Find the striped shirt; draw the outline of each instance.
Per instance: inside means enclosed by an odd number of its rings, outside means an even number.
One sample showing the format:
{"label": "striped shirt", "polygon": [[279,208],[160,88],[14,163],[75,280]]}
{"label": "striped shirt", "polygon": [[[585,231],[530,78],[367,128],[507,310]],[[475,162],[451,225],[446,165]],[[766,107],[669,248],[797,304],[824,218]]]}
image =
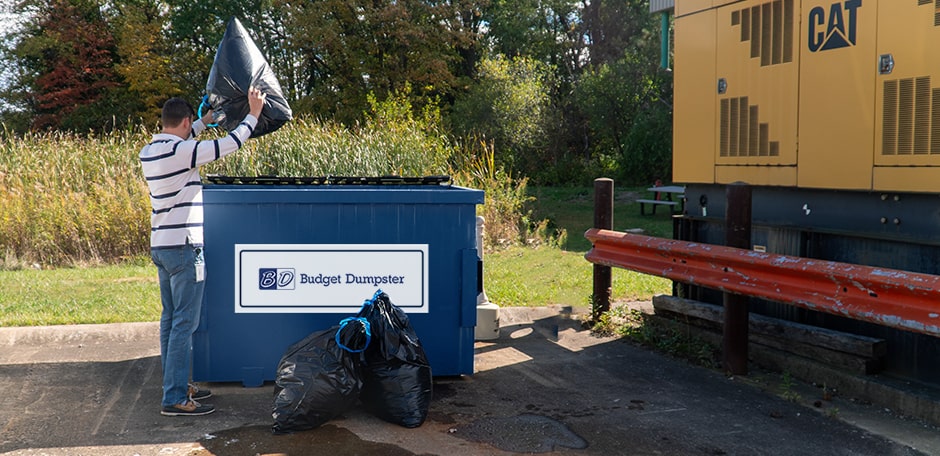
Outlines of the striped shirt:
{"label": "striped shirt", "polygon": [[142,148],[139,156],[148,187],[152,207],[151,224],[151,249],[189,245],[203,246],[203,224],[202,185],[198,167],[237,151],[250,136],[257,123],[257,119],[249,113],[242,122],[225,137],[214,140],[200,141],[193,139],[206,128],[201,120],[195,121],[189,138],[184,139],[172,134],[163,133],[155,134],[151,142]]}

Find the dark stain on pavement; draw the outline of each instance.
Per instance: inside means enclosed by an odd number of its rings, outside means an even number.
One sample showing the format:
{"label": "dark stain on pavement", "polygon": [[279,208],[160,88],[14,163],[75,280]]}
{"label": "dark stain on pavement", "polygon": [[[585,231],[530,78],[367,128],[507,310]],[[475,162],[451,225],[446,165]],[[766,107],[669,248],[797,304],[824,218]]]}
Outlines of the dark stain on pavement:
{"label": "dark stain on pavement", "polygon": [[523,414],[518,416],[498,418],[494,417],[483,418],[456,428],[454,435],[471,441],[485,443],[505,451],[523,453],[544,453],[552,451],[559,447],[574,449],[587,449],[588,443],[561,422],[545,416],[530,414]]}
{"label": "dark stain on pavement", "polygon": [[340,455],[375,456],[416,456],[414,453],[393,445],[362,440],[350,430],[328,424],[311,430],[282,435],[274,435],[270,426],[259,425],[228,429],[204,436],[198,443],[210,454],[222,456],[235,455],[321,455],[325,454]]}

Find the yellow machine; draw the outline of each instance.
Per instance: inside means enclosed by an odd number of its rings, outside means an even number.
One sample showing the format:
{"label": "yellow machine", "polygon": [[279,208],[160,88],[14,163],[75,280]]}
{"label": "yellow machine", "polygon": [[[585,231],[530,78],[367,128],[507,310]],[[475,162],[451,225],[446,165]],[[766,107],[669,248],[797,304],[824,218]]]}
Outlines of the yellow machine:
{"label": "yellow machine", "polygon": [[[940,0],[674,0],[674,105],[673,182],[685,185],[685,206],[675,225],[675,239],[712,244],[725,243],[725,217],[743,201],[729,199],[728,184],[744,182],[751,191],[751,241],[754,250],[940,276]],[[885,373],[940,385],[940,367],[934,356],[940,349],[940,337],[918,335],[813,312],[798,311],[784,304],[751,301],[751,308],[766,315],[886,340]],[[706,302],[721,303],[721,296],[704,287],[686,286],[678,294]]]}
{"label": "yellow machine", "polygon": [[940,45],[940,2],[933,0],[675,0],[675,105],[673,181],[685,183],[720,184],[741,181],[754,185],[826,189],[901,192],[940,192]]}

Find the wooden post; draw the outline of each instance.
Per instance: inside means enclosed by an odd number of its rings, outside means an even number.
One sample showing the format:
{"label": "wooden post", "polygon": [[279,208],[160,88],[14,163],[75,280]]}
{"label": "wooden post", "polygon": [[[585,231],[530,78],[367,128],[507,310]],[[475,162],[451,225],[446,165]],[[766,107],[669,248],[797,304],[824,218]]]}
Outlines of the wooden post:
{"label": "wooden post", "polygon": [[[727,372],[736,375],[748,375],[748,332],[749,320],[748,297],[741,295],[727,292],[723,294],[724,320],[722,343],[723,366]],[[735,182],[727,186],[726,191],[727,207],[725,220],[726,238],[726,246],[731,247],[751,249],[751,215],[752,197],[751,186],[741,182]]]}
{"label": "wooden post", "polygon": [[[594,180],[594,228],[609,230],[613,230],[613,192],[614,184],[612,179],[606,178],[599,178]],[[596,323],[602,314],[610,309],[612,278],[611,267],[594,264],[593,270],[592,321]]]}

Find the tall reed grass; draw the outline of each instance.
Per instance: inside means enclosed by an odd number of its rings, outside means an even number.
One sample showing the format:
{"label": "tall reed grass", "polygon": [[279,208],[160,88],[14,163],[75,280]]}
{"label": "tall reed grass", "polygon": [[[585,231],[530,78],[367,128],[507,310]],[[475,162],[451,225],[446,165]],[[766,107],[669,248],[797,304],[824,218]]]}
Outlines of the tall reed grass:
{"label": "tall reed grass", "polygon": [[25,264],[60,265],[115,260],[145,252],[149,241],[149,201],[135,151],[143,144],[144,132],[127,130],[103,137],[83,136],[60,133],[38,133],[15,137],[5,135],[0,143],[0,266],[9,268]]}
{"label": "tall reed grass", "polygon": [[[137,159],[140,148],[149,141],[153,132],[138,127],[102,136],[87,136],[59,133],[36,133],[20,136],[0,134],[0,269],[13,269],[36,264],[46,267],[118,262],[122,259],[148,254],[150,208],[147,188]],[[518,214],[525,200],[525,180],[515,180],[498,169],[492,161],[492,151],[473,143],[466,149],[442,132],[434,115],[416,119],[395,106],[374,103],[374,114],[365,125],[348,128],[334,123],[297,118],[277,132],[248,142],[245,149],[205,167],[202,172],[236,176],[316,176],[339,175],[370,176],[392,175],[413,176],[450,174],[457,184],[485,190],[487,200],[481,211],[488,219],[488,239],[502,239],[486,242],[489,246],[519,240],[522,215]]]}

